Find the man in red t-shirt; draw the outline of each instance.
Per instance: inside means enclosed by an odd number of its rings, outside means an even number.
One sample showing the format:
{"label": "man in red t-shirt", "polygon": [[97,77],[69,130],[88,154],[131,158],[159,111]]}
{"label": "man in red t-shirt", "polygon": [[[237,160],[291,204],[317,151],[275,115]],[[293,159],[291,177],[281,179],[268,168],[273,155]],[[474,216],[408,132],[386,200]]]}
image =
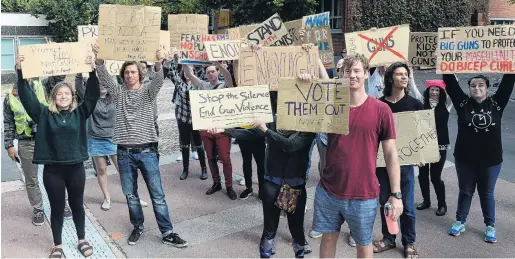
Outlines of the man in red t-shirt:
{"label": "man in red t-shirt", "polygon": [[358,257],[373,257],[372,240],[372,235],[377,206],[377,199],[379,195],[379,184],[375,173],[378,148],[381,140],[392,192],[390,199],[393,209],[390,214],[393,220],[397,220],[403,210],[403,205],[400,199],[400,170],[395,142],[395,128],[392,112],[386,104],[367,95],[365,91],[365,80],[368,78],[369,61],[361,54],[346,55],[343,66],[345,78],[350,79],[350,100],[349,135],[329,134],[328,139],[325,168],[315,194],[313,230],[323,233],[320,249],[320,258],[335,257],[336,246],[341,226],[347,219],[352,236],[356,240]]}

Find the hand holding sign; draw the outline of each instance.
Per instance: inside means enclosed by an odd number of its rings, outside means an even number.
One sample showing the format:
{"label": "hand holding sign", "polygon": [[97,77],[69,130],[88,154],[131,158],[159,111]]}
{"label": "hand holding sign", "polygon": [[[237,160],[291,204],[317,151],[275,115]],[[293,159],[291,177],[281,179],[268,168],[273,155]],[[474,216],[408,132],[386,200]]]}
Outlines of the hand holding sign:
{"label": "hand holding sign", "polygon": [[267,128],[265,123],[262,121],[258,120],[255,120],[250,123],[250,125],[254,128],[259,128],[262,132],[266,132],[268,128]]}
{"label": "hand holding sign", "polygon": [[218,128],[211,128],[207,130],[208,133],[213,134],[219,134],[224,132],[224,129]]}
{"label": "hand holding sign", "polygon": [[306,33],[305,27],[304,29],[303,27],[299,29],[299,38],[301,42],[304,42],[305,38],[305,31]]}
{"label": "hand holding sign", "polygon": [[17,69],[15,70],[21,70],[21,61],[22,63],[25,59],[25,56],[23,54],[19,54],[21,55],[18,55],[16,62],[15,68]]}

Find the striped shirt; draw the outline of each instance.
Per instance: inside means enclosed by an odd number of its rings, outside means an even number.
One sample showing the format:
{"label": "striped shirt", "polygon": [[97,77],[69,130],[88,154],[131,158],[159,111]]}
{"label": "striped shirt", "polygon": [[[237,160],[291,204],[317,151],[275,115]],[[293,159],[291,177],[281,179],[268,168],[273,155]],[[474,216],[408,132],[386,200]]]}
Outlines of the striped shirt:
{"label": "striped shirt", "polygon": [[147,144],[159,141],[154,123],[154,106],[156,101],[157,95],[162,87],[164,78],[162,69],[156,72],[151,81],[145,81],[139,89],[135,90],[128,90],[125,84],[121,85],[112,81],[108,72],[104,65],[101,65],[96,67],[100,83],[106,86],[109,94],[114,97],[116,108],[115,130],[113,142],[120,145],[132,145]]}

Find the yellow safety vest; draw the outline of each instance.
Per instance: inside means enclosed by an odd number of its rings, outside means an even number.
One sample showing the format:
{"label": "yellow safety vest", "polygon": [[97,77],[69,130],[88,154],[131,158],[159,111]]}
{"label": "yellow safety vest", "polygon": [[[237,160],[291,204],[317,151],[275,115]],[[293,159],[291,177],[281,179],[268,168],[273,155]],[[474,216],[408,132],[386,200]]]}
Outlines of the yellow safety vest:
{"label": "yellow safety vest", "polygon": [[[29,122],[32,120],[26,112],[22,104],[18,98],[11,93],[9,93],[9,99],[10,107],[14,114],[14,118],[16,127],[16,130],[19,135],[25,133],[26,136],[32,136],[32,129],[29,125]],[[48,105],[46,101],[43,87],[41,81],[37,80],[33,80],[33,86],[37,97],[40,102],[45,105]]]}

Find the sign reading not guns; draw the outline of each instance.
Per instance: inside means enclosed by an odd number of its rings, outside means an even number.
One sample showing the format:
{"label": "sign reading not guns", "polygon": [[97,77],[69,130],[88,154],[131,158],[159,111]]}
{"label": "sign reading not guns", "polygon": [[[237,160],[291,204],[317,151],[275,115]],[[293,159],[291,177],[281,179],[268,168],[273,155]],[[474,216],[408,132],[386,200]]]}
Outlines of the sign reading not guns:
{"label": "sign reading not guns", "polygon": [[[435,123],[434,111],[430,109],[428,110],[424,110],[407,112],[393,113],[395,123],[396,135],[396,146],[400,165],[410,165],[417,164],[421,162],[426,163],[431,163],[439,161],[440,156]],[[378,149],[377,167],[385,167],[386,165],[383,154],[382,144]]]}
{"label": "sign reading not guns", "polygon": [[253,86],[221,89],[217,90],[198,90],[190,91],[190,98],[192,118],[193,130],[199,130],[213,128],[232,128],[246,125],[255,120],[260,120],[266,123],[273,121],[269,89],[268,85]]}

